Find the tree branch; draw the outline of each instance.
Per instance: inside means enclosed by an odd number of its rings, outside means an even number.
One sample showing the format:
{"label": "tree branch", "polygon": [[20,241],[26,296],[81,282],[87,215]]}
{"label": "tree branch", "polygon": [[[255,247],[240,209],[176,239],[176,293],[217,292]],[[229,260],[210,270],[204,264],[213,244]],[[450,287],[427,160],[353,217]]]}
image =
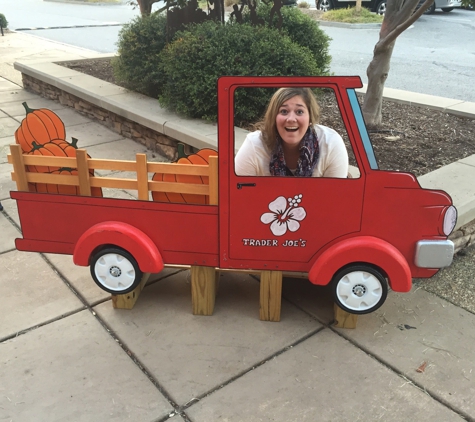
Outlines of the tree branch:
{"label": "tree branch", "polygon": [[386,48],[403,32],[411,25],[427,10],[434,0],[426,0],[416,12],[415,12],[407,19],[400,24],[399,24],[392,30],[382,39],[378,42],[377,46],[381,48]]}
{"label": "tree branch", "polygon": [[157,13],[158,15],[169,8],[177,6],[178,2],[176,1],[170,1],[172,2],[167,2],[167,4],[161,8],[156,11]]}

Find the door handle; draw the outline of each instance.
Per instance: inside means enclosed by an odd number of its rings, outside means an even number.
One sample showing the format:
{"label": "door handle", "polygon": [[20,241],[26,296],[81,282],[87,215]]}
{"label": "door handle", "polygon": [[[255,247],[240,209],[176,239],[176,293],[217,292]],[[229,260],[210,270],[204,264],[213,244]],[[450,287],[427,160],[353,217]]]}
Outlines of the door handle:
{"label": "door handle", "polygon": [[254,183],[237,183],[237,189],[241,189],[243,187],[254,187],[257,185]]}

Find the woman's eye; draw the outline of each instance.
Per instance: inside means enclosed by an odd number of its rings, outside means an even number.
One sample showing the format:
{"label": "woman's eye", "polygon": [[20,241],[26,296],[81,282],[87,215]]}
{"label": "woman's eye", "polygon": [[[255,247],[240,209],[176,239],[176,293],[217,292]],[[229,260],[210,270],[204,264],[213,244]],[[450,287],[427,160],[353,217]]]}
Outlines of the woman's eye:
{"label": "woman's eye", "polygon": [[303,115],[304,113],[304,111],[302,110],[297,110],[296,113],[298,115]]}
{"label": "woman's eye", "polygon": [[280,109],[280,114],[285,115],[287,114],[287,110],[283,109],[281,111]]}

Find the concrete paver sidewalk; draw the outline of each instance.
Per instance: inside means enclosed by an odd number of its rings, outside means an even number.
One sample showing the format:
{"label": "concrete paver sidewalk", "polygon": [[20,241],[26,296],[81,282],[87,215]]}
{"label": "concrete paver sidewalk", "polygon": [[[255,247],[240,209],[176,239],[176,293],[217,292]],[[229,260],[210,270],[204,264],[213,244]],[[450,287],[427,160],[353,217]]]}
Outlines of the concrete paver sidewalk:
{"label": "concrete paver sidewalk", "polygon": [[[202,317],[192,315],[189,272],[181,269],[167,269],[155,276],[145,288],[133,310],[114,310],[109,296],[94,284],[87,268],[74,266],[71,256],[17,252],[12,240],[20,234],[15,201],[9,199],[9,191],[16,189],[10,178],[11,166],[6,161],[7,146],[14,141],[13,134],[23,118],[22,100],[35,107],[50,106],[65,120],[68,138],[73,135],[96,157],[129,159],[144,148],[61,106],[24,91],[9,74],[0,79],[0,200],[5,209],[0,215],[0,294],[5,300],[0,312],[0,420],[27,421],[166,421],[178,422],[249,421],[440,421],[475,420],[475,315],[418,287],[408,294],[390,293],[386,304],[377,312],[360,317],[357,330],[342,330],[332,327],[332,300],[328,289],[312,285],[304,280],[285,279],[283,289],[282,322],[276,323],[259,321],[259,285],[253,275],[222,273],[214,316]],[[24,43],[29,37],[22,35],[10,44],[38,58]],[[45,54],[51,55],[52,46],[42,40]],[[7,57],[15,59],[15,51],[9,51]],[[129,192],[120,192],[121,197],[131,197]]]}

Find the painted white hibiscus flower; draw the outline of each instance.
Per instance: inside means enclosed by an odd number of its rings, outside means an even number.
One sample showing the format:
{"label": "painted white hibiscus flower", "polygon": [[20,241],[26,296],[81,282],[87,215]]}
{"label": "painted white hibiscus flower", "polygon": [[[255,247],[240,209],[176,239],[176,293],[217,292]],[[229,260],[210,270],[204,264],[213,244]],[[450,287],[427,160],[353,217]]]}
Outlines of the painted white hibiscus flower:
{"label": "painted white hibiscus flower", "polygon": [[299,206],[302,199],[302,194],[287,199],[281,195],[269,204],[270,213],[268,212],[261,215],[261,221],[265,224],[270,224],[270,229],[275,236],[283,236],[287,231],[296,232],[300,227],[300,223],[306,216],[306,212],[304,208]]}

